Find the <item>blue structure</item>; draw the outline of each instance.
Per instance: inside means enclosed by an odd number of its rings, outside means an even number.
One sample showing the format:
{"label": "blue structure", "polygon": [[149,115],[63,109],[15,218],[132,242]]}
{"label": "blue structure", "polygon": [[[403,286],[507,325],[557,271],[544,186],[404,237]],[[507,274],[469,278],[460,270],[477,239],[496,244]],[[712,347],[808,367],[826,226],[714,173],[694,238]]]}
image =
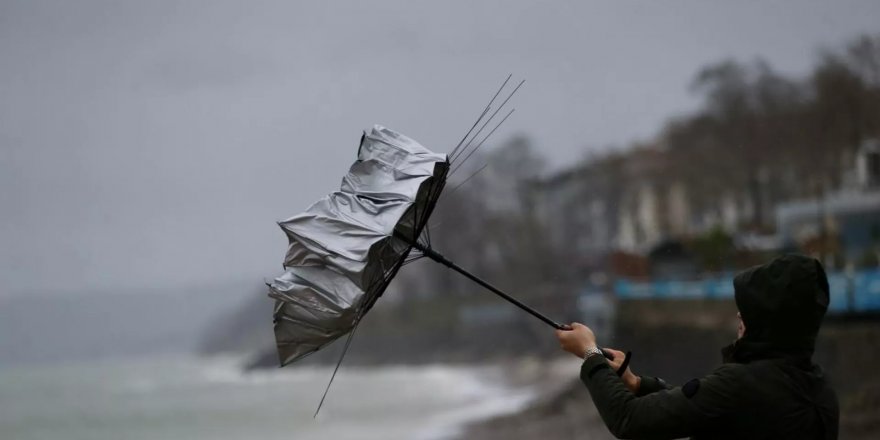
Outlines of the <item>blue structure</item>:
{"label": "blue structure", "polygon": [[861,192],[840,192],[829,195],[819,200],[795,201],[781,204],[776,208],[777,226],[780,237],[789,242],[797,242],[806,237],[820,235],[824,224],[829,223],[834,225],[829,232],[835,233],[848,260],[857,261],[868,252],[873,252],[880,243],[880,190]]}
{"label": "blue structure", "polygon": [[[615,282],[614,291],[617,298],[629,300],[636,299],[732,299],[734,294],[733,275],[729,275],[697,281],[670,281],[638,282],[622,279]],[[860,312],[880,312],[880,269],[856,271],[851,277],[841,272],[829,273],[830,300],[829,313]]]}

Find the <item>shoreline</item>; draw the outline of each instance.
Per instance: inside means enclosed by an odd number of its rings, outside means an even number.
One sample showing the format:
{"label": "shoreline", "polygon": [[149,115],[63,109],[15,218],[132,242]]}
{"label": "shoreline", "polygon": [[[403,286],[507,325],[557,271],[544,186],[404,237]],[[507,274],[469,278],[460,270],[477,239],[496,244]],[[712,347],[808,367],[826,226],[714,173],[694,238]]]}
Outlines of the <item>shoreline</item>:
{"label": "shoreline", "polygon": [[581,361],[571,356],[565,356],[546,360],[540,360],[536,358],[523,358],[512,361],[516,364],[513,369],[507,372],[508,385],[512,387],[525,386],[534,390],[534,397],[518,410],[472,422],[463,427],[457,439],[490,440],[521,440],[540,438],[551,436],[562,438],[614,439],[603,423],[578,375]]}
{"label": "shoreline", "polygon": [[[481,362],[409,362],[379,365],[357,363],[347,366],[352,370],[369,371],[395,369],[429,370],[433,368],[470,370],[474,383],[469,386],[474,394],[472,401],[459,408],[439,412],[431,417],[432,421],[416,438],[424,440],[457,439],[493,440],[498,439],[532,439],[547,432],[570,433],[571,420],[559,423],[557,415],[564,413],[568,417],[576,417],[576,413],[583,413],[585,428],[598,439],[612,438],[603,425],[578,377],[581,360],[571,356],[557,356],[547,359],[532,355],[491,359]],[[307,364],[289,369],[324,370],[332,367],[325,364]],[[243,364],[242,374],[264,374],[271,370],[262,368],[252,369]],[[560,412],[560,406],[566,410]]]}

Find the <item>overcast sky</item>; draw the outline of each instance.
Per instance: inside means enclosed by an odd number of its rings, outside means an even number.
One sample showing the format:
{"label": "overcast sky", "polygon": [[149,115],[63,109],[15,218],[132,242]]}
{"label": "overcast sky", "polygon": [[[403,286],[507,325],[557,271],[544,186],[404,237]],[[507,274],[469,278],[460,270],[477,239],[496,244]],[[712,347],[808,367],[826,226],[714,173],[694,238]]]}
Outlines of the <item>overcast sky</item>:
{"label": "overcast sky", "polygon": [[858,33],[880,31],[880,1],[692,1],[592,2],[478,1],[318,2],[0,1],[0,15],[0,296],[212,284],[277,275],[287,240],[273,222],[297,213],[336,187],[354,157],[360,132],[377,122],[412,136],[431,148],[445,152],[458,139],[499,82],[509,73],[529,81],[515,100],[517,111],[494,139],[522,132],[532,137],[556,167],[581,157],[585,148],[621,144],[650,137],[670,117],[695,107],[686,87],[699,66],[729,57],[744,59],[763,56],[784,73],[803,74],[815,60],[815,47],[836,47]]}

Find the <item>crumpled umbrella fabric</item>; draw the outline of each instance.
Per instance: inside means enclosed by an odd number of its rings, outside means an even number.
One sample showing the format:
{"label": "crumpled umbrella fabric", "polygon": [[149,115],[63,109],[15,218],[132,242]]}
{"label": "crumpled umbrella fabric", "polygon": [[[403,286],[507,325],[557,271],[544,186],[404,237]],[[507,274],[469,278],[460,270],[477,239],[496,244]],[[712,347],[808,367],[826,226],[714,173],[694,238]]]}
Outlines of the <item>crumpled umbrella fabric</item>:
{"label": "crumpled umbrella fabric", "polygon": [[341,188],[325,197],[300,214],[279,223],[289,239],[289,246],[283,262],[285,272],[269,284],[269,296],[276,300],[274,310],[274,330],[280,362],[283,366],[309,355],[351,331],[383,292],[406,258],[413,246],[394,235],[399,234],[415,241],[421,232],[442,190],[449,167],[448,155],[432,152],[415,141],[399,133],[376,125],[370,132],[363,135],[358,152],[358,158],[342,181]]}

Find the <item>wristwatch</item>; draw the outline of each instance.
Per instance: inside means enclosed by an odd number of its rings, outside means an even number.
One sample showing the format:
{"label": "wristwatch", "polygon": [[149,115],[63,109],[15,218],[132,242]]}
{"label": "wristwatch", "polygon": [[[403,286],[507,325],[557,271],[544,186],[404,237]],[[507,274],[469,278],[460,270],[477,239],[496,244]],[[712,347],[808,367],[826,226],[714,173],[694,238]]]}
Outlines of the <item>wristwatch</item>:
{"label": "wristwatch", "polygon": [[585,360],[586,360],[595,355],[604,356],[601,350],[599,350],[597,346],[588,347],[583,358]]}

